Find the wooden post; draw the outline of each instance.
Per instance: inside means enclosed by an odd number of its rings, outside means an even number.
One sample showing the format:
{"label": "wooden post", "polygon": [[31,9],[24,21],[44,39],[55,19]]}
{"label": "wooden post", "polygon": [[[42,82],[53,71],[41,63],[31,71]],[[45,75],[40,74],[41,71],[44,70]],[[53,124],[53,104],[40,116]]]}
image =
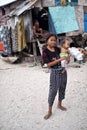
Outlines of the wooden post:
{"label": "wooden post", "polygon": [[37,55],[36,46],[36,42],[34,41],[32,42],[33,46],[33,50],[34,60],[34,64],[36,67],[37,63]]}

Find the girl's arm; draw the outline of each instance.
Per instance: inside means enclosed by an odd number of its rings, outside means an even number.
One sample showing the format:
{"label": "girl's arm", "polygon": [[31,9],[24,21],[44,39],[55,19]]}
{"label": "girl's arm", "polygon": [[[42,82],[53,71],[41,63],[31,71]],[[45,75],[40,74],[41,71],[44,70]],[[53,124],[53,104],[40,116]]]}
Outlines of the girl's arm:
{"label": "girl's arm", "polygon": [[51,62],[50,61],[49,57],[46,52],[45,49],[42,54],[43,63],[47,65],[47,67],[51,67],[59,63],[63,60],[67,60],[69,58],[65,56],[66,57],[62,57],[58,59]]}
{"label": "girl's arm", "polygon": [[68,58],[66,57],[61,57],[60,59],[50,62],[46,65],[49,67],[51,67],[59,63],[63,60],[66,60]]}

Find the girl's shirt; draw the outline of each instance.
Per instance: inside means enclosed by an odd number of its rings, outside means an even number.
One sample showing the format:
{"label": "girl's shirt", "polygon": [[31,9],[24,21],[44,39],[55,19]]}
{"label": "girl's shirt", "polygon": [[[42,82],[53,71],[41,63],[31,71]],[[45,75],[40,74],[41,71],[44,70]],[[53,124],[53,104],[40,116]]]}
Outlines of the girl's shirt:
{"label": "girl's shirt", "polygon": [[[47,64],[60,58],[60,50],[61,52],[60,48],[56,47],[55,48],[54,46],[55,50],[54,52],[50,51],[47,47],[43,52],[42,55],[43,63],[46,64]],[[51,68],[58,69],[56,68],[61,68],[61,62],[51,67]]]}

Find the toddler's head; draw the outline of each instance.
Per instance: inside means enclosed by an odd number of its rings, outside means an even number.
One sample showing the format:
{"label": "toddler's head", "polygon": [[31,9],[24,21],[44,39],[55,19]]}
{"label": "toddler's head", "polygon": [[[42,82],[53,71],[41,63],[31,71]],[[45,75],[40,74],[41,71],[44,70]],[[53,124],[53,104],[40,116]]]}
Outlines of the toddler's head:
{"label": "toddler's head", "polygon": [[71,42],[72,44],[72,39],[69,37],[67,37],[63,39],[61,43],[61,46],[65,49],[71,48],[70,47]]}

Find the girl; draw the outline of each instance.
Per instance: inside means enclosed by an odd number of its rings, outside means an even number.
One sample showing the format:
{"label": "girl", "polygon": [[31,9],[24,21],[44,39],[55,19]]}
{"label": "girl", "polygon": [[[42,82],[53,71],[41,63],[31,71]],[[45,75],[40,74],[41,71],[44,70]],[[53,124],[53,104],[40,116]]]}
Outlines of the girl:
{"label": "girl", "polygon": [[[51,68],[50,81],[50,87],[49,91],[48,104],[49,102],[48,112],[46,116],[45,115],[44,119],[48,119],[52,114],[52,108],[55,97],[57,93],[57,90],[59,93],[59,95],[58,108],[62,110],[66,110],[66,108],[62,106],[62,100],[63,100],[65,96],[65,92],[67,81],[67,74],[66,70],[64,73],[62,73],[63,69],[61,66],[61,61],[64,60],[70,60],[68,59],[70,58],[65,56],[60,58],[60,48],[54,46],[57,45],[57,39],[56,35],[52,34],[50,34],[47,39],[46,41],[47,45],[47,46],[43,51],[42,57],[43,59],[44,64],[48,64],[46,65]],[[58,90],[59,89],[59,92]]]}

